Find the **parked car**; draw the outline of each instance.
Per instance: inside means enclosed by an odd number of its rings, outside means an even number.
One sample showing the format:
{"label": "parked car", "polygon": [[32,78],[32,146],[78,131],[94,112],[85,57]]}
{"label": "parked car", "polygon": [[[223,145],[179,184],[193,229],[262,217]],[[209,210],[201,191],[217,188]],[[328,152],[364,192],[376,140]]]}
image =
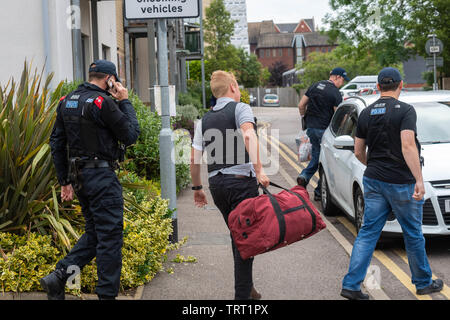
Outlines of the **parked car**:
{"label": "parked car", "polygon": [[[399,99],[414,106],[417,114],[417,135],[422,147],[421,153],[424,158],[423,176],[425,187],[425,201],[423,209],[423,233],[427,235],[450,235],[450,171],[448,167],[450,159],[450,91],[445,91],[431,92],[403,92]],[[354,139],[358,117],[360,113],[364,108],[377,100],[379,96],[354,97],[346,100],[339,105],[322,139],[319,163],[319,171],[322,182],[322,198],[321,203],[324,215],[334,215],[338,207],[353,220],[358,231],[362,225],[364,213],[364,204],[362,179],[366,167],[354,156]],[[392,212],[383,230],[386,233],[402,233],[401,227]]]}
{"label": "parked car", "polygon": [[263,101],[262,106],[275,107],[279,107],[280,105],[280,103],[279,98],[277,94],[266,94],[263,99]]}
{"label": "parked car", "polygon": [[369,76],[358,76],[354,78],[348,83],[343,87],[340,89],[341,95],[342,93],[343,98],[348,98],[347,97],[356,95],[363,89],[369,88],[370,89],[376,90],[377,80],[378,77],[375,75],[371,75]]}

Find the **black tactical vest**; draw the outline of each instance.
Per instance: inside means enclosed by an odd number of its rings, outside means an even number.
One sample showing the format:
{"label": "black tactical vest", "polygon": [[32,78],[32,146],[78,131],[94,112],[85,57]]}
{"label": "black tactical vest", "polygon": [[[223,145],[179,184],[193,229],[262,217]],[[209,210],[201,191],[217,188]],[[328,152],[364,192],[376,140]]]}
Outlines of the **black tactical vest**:
{"label": "black tactical vest", "polygon": [[81,93],[76,90],[67,96],[62,102],[61,109],[66,133],[69,152],[69,158],[79,157],[85,159],[97,159],[109,161],[116,161],[119,157],[119,145],[111,130],[99,121],[95,121],[91,108],[98,108],[93,102],[100,97],[105,100],[107,96],[98,92]]}
{"label": "black tactical vest", "polygon": [[202,129],[205,151],[207,152],[208,166],[208,173],[240,164],[250,163],[250,157],[246,150],[241,131],[237,128],[235,118],[236,102],[230,102],[223,108],[217,111],[213,110],[209,111],[202,119]]}

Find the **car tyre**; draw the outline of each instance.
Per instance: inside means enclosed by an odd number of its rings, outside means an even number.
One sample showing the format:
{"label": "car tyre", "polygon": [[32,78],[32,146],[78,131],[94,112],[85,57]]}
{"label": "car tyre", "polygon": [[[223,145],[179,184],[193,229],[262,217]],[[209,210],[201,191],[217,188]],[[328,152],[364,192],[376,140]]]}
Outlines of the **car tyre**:
{"label": "car tyre", "polygon": [[361,228],[363,224],[364,214],[364,197],[362,192],[360,188],[358,186],[355,191],[354,198],[354,206],[355,212],[354,222],[356,229],[357,234]]}
{"label": "car tyre", "polygon": [[329,191],[328,180],[327,182],[326,176],[323,170],[320,170],[321,188],[321,201],[322,211],[325,216],[335,216],[337,215],[339,211],[337,207],[332,201],[331,195]]}

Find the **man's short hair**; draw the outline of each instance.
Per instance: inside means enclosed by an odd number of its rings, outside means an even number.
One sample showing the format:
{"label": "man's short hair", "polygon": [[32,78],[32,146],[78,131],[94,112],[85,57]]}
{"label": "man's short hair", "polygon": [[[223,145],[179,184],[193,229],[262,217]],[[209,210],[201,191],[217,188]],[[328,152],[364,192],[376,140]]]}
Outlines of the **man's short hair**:
{"label": "man's short hair", "polygon": [[110,75],[104,73],[98,72],[90,72],[89,75],[89,80],[87,81],[97,80],[101,80]]}
{"label": "man's short hair", "polygon": [[210,84],[212,93],[216,98],[224,97],[227,94],[230,84],[235,84],[236,80],[235,76],[232,73],[219,70],[212,73]]}
{"label": "man's short hair", "polygon": [[380,89],[381,92],[396,91],[398,88],[401,82],[391,82],[389,83],[379,83]]}

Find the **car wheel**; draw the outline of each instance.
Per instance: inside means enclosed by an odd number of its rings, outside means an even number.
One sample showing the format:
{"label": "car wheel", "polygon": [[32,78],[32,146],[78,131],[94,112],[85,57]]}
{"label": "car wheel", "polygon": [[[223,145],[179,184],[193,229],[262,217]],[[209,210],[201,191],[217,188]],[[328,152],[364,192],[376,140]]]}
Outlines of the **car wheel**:
{"label": "car wheel", "polygon": [[321,201],[322,211],[324,215],[329,216],[334,216],[338,214],[338,210],[336,206],[332,201],[326,176],[323,170],[320,170],[321,188]]}
{"label": "car wheel", "polygon": [[363,194],[360,188],[358,186],[357,188],[354,195],[354,200],[355,218],[354,216],[355,222],[355,226],[358,234],[363,224],[364,214],[364,199]]}

